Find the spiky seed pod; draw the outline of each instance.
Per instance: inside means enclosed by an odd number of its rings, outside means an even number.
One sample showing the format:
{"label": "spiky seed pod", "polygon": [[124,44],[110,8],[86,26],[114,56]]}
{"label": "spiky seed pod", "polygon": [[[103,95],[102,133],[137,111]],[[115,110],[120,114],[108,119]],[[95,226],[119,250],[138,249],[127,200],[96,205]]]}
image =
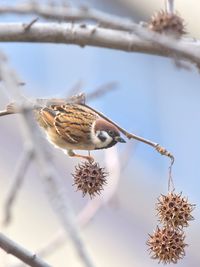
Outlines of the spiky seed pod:
{"label": "spiky seed pod", "polygon": [[101,168],[97,162],[91,162],[87,161],[82,163],[75,167],[75,173],[71,175],[74,177],[74,185],[76,185],[77,189],[82,191],[84,197],[87,194],[89,194],[91,198],[97,194],[100,194],[103,189],[104,184],[106,184],[106,179],[107,173],[103,170],[105,169]]}
{"label": "spiky seed pod", "polygon": [[180,194],[176,194],[176,193],[171,192],[166,195],[162,195],[158,198],[158,202],[156,205],[156,210],[158,211],[158,215],[160,220],[164,225],[168,225],[177,228],[175,227],[180,227],[180,228],[188,226],[189,221],[194,219],[191,213],[194,209],[195,205],[189,203],[187,199],[188,198],[182,197],[182,196],[181,192]]}
{"label": "spiky seed pod", "polygon": [[160,33],[163,33],[172,35],[176,37],[180,37],[182,35],[186,33],[185,30],[184,21],[181,17],[176,14],[172,14],[162,10],[162,11],[157,12],[151,19],[148,26],[150,30]]}
{"label": "spiky seed pod", "polygon": [[150,254],[152,254],[151,258],[159,260],[159,264],[161,262],[165,264],[168,263],[177,263],[178,260],[183,258],[185,256],[185,252],[184,248],[188,245],[184,243],[185,236],[182,230],[173,228],[168,226],[161,229],[157,226],[157,228],[153,235],[149,235],[149,240],[148,238],[147,244],[149,247]]}

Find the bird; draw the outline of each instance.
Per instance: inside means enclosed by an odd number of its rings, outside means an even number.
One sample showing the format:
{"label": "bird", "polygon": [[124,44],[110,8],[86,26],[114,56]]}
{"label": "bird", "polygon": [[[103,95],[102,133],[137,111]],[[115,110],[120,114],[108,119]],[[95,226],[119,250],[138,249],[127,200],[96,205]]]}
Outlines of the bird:
{"label": "bird", "polygon": [[[109,148],[119,143],[123,143],[127,142],[120,136],[120,131],[110,120],[108,121],[97,112],[83,102],[80,101],[76,102],[58,101],[54,100],[46,102],[46,105],[35,105],[33,108],[36,120],[41,128],[45,131],[47,140],[57,148],[61,149],[71,157],[76,157],[88,160],[93,162],[93,157],[89,154],[88,156],[75,153],[74,150],[83,150],[87,151],[105,149]],[[7,106],[7,110],[0,113],[1,116],[20,112],[13,103]]]}

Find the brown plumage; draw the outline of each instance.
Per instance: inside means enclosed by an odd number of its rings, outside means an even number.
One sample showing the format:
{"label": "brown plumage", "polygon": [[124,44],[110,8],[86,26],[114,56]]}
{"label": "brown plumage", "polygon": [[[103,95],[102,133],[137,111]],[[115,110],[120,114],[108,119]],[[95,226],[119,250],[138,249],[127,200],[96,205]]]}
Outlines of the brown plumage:
{"label": "brown plumage", "polygon": [[[41,127],[46,131],[47,138],[53,145],[62,149],[68,152],[68,155],[73,157],[75,156],[85,158],[90,160],[93,159],[89,156],[85,156],[79,155],[74,153],[73,150],[92,150],[99,149],[108,148],[114,145],[118,142],[125,142],[120,136],[119,129],[111,123],[103,118],[97,113],[92,109],[84,104],[76,103],[67,103],[59,101],[57,105],[56,101],[49,101],[44,107],[38,106],[33,107],[36,119]],[[7,114],[15,113],[20,112],[13,104],[7,106]]]}
{"label": "brown plumage", "polygon": [[61,106],[53,105],[41,109],[35,113],[40,126],[46,129],[48,138],[52,142],[59,147],[65,149],[65,147],[75,149],[76,147],[80,150],[88,150],[95,149],[91,143],[91,139],[90,135],[93,122],[98,118],[98,115],[96,114],[88,108],[82,105],[78,104],[66,104]]}

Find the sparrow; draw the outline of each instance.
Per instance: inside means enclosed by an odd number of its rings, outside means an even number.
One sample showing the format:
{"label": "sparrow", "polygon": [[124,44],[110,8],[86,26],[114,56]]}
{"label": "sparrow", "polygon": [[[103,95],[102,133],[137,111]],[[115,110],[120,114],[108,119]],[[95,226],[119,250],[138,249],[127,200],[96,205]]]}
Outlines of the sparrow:
{"label": "sparrow", "polygon": [[[61,149],[71,157],[78,157],[92,161],[94,159],[89,155],[87,156],[74,153],[74,150],[84,150],[88,151],[102,149],[106,149],[111,147],[118,143],[125,143],[125,140],[120,135],[118,128],[109,121],[105,119],[98,113],[84,103],[69,103],[61,101],[51,101],[43,106],[35,106],[33,109],[35,117],[41,128],[43,128],[46,134],[48,141],[56,147]],[[7,106],[7,111],[0,114],[5,115],[20,112],[11,104]]]}

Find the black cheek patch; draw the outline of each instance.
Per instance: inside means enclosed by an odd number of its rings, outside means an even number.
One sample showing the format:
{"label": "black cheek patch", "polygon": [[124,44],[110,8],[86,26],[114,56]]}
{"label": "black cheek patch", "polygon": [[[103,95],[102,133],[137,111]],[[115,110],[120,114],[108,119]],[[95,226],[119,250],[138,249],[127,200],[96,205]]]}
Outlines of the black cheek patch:
{"label": "black cheek patch", "polygon": [[100,132],[97,137],[103,142],[105,142],[107,138]]}

